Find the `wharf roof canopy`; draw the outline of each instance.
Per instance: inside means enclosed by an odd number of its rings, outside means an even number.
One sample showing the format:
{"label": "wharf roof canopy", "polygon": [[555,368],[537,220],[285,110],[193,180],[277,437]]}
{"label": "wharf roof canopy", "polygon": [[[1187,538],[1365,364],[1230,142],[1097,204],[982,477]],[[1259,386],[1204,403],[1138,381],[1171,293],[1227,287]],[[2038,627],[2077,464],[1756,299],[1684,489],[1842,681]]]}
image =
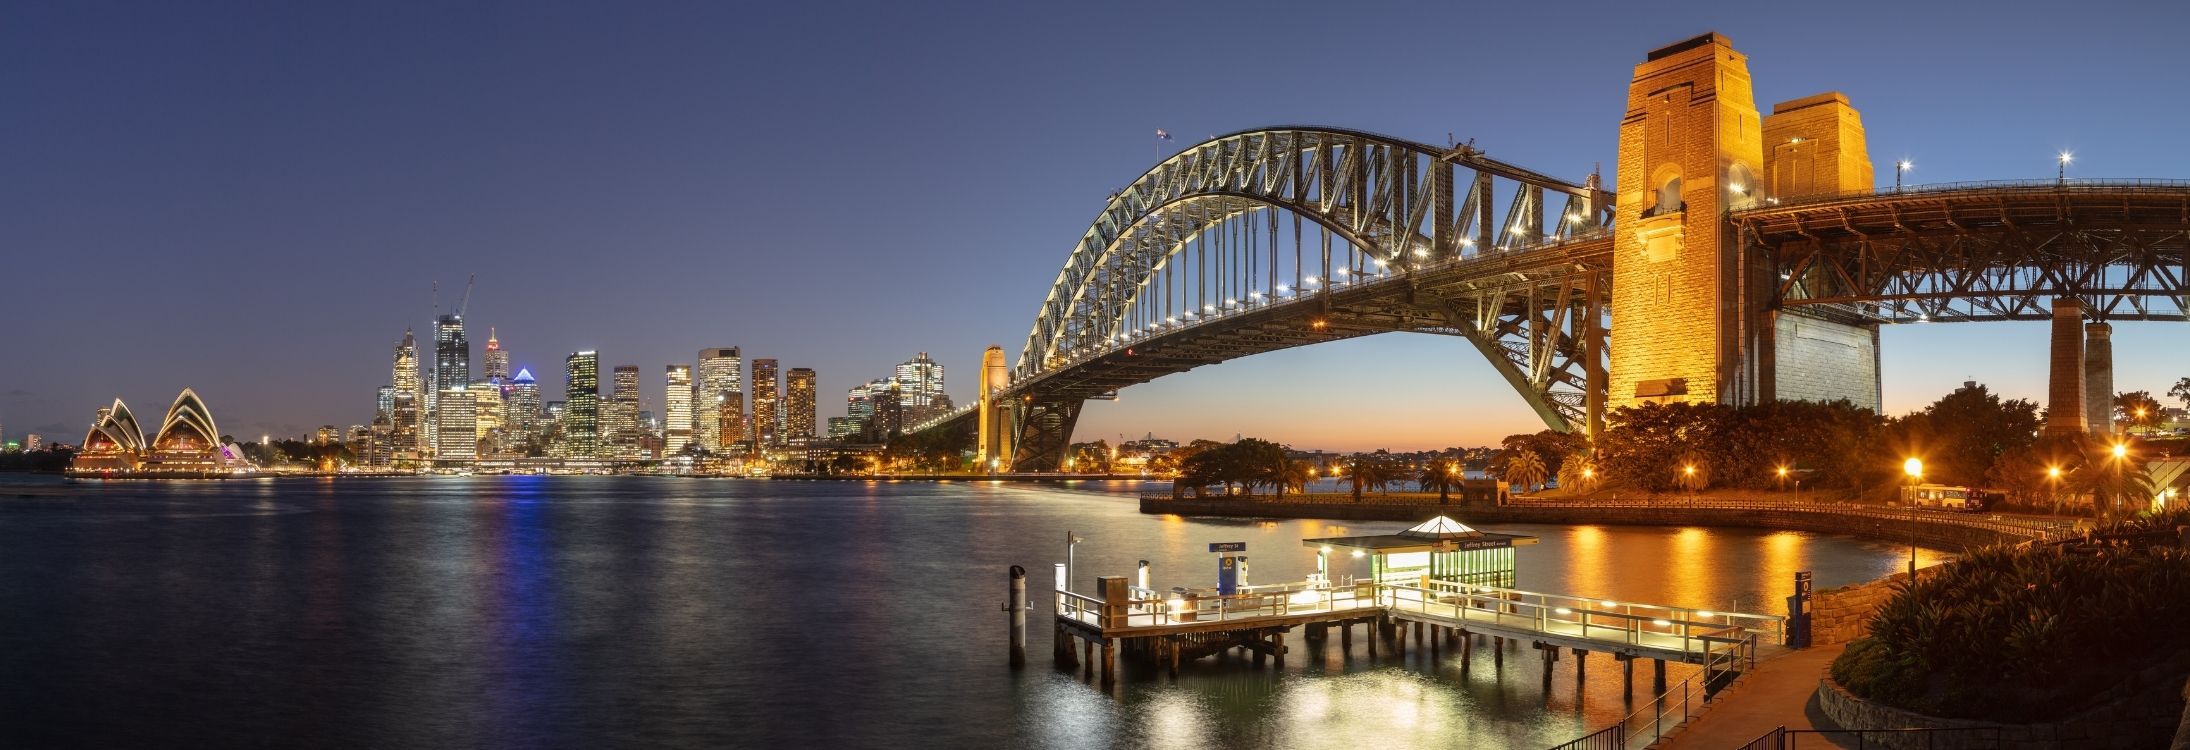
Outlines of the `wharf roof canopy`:
{"label": "wharf roof canopy", "polygon": [[1382,553],[1394,553],[1415,551],[1489,549],[1535,544],[1540,540],[1533,536],[1478,531],[1447,517],[1439,516],[1404,531],[1394,534],[1304,539],[1304,546],[1359,549]]}
{"label": "wharf roof canopy", "polygon": [[171,446],[170,440],[196,438],[196,448],[210,450],[219,445],[220,434],[209,410],[193,390],[186,388],[177,397],[167,412],[160,429],[152,444],[155,451]]}

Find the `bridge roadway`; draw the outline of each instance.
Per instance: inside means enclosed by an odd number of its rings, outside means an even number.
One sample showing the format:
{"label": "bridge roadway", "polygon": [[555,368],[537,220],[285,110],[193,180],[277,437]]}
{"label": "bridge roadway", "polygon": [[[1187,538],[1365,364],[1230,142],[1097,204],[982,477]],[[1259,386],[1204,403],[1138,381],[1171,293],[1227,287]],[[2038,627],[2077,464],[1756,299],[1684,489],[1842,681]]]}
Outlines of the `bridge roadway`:
{"label": "bridge roadway", "polygon": [[1622,661],[1637,658],[1702,665],[1710,672],[1737,671],[1754,660],[1758,647],[1777,648],[1784,638],[1783,616],[1709,611],[1430,580],[1419,584],[1367,583],[1326,587],[1304,582],[1252,587],[1236,595],[1177,595],[1159,598],[1151,593],[1116,605],[1070,591],[1055,592],[1060,648],[1069,653],[1068,636],[1103,646],[1102,667],[1108,681],[1115,647],[1120,640],[1147,653],[1168,654],[1175,673],[1178,653],[1192,642],[1242,646],[1284,658],[1283,632],[1295,627],[1387,620],[1530,642],[1542,649],[1559,648],[1613,654]]}

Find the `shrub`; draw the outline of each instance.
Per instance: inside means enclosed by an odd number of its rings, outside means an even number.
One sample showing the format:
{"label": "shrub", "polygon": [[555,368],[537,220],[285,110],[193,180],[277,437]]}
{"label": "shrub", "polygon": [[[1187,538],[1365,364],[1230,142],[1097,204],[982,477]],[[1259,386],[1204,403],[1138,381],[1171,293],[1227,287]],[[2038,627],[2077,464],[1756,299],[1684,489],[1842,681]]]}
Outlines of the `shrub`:
{"label": "shrub", "polygon": [[[2119,542],[2099,545],[1997,546],[1978,550],[1897,591],[1873,617],[1869,637],[1853,643],[1832,665],[1833,678],[1851,692],[1874,701],[1930,715],[2023,723],[2052,720],[2080,710],[2085,699],[2149,664],[2190,647],[2190,630],[2181,624],[2190,614],[2190,553],[2179,547]],[[2099,534],[2126,534],[2190,523],[2190,512],[2177,512],[2099,529]]]}

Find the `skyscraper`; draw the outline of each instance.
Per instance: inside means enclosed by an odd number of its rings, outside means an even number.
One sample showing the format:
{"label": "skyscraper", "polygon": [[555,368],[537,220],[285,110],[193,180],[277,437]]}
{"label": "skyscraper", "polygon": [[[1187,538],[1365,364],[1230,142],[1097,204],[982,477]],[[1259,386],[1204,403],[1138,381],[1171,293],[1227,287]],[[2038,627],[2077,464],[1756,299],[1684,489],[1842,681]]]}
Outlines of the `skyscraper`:
{"label": "skyscraper", "polygon": [[498,384],[507,383],[511,376],[509,355],[500,345],[494,328],[490,326],[490,336],[485,345],[484,377],[488,381]]}
{"label": "skyscraper", "polygon": [[778,421],[780,406],[778,371],[778,364],[776,359],[755,359],[752,363],[751,381],[753,388],[752,415],[752,437],[762,447],[779,444],[782,438],[782,423]]}
{"label": "skyscraper", "polygon": [[885,441],[903,430],[905,423],[904,419],[903,392],[901,385],[892,380],[887,385],[884,390],[876,392],[871,399],[874,406],[874,419],[872,426],[877,442]]}
{"label": "skyscraper", "polygon": [[398,455],[415,456],[428,447],[423,443],[420,382],[414,333],[407,328],[403,340],[395,349],[389,410],[391,450]]}
{"label": "skyscraper", "polygon": [[433,416],[437,411],[439,394],[452,389],[459,390],[467,388],[471,381],[470,350],[461,315],[452,313],[438,316],[434,322],[435,356],[433,372],[426,392],[428,417],[426,423],[431,443],[438,449],[439,441],[431,434],[438,428],[439,420]]}
{"label": "skyscraper", "polygon": [[639,403],[639,378],[638,367],[634,365],[618,365],[613,370],[610,399],[603,409],[602,422],[604,450],[602,454],[622,458],[632,458],[637,454],[640,434],[638,419]]}
{"label": "skyscraper", "polygon": [[665,373],[664,426],[664,455],[680,454],[692,441],[694,432],[692,366],[683,364],[667,365]]}
{"label": "skyscraper", "polygon": [[472,395],[476,441],[482,446],[484,452],[500,452],[504,450],[501,439],[504,425],[503,417],[506,413],[502,386],[495,382],[483,380],[471,383],[467,390]]}
{"label": "skyscraper", "polygon": [[916,357],[898,365],[895,369],[895,378],[902,390],[901,403],[905,408],[905,417],[908,422],[918,421],[928,417],[936,397],[944,393],[944,367],[936,362],[925,352],[920,352]]}
{"label": "skyscraper", "polygon": [[505,388],[504,401],[504,418],[505,431],[529,439],[539,432],[542,406],[540,389],[529,369],[520,369]]}
{"label": "skyscraper", "polygon": [[697,382],[694,397],[695,410],[693,422],[694,438],[708,451],[721,451],[725,443],[733,443],[742,439],[742,421],[739,430],[740,434],[727,437],[722,436],[720,428],[722,410],[729,401],[735,400],[738,413],[743,414],[743,394],[740,350],[736,347],[700,349],[697,370]]}
{"label": "skyscraper", "polygon": [[600,454],[600,413],[598,389],[598,359],[596,351],[573,352],[566,360],[566,397],[563,416],[564,455],[575,457],[594,457]]}
{"label": "skyscraper", "polygon": [[814,438],[817,418],[815,395],[815,371],[809,368],[792,368],[787,372],[785,386],[785,413],[784,436],[785,440],[802,439]]}
{"label": "skyscraper", "polygon": [[744,410],[744,400],[737,394],[728,394],[712,412],[715,416],[717,434],[721,444],[720,452],[728,454],[737,452],[741,443],[747,440],[746,417]]}
{"label": "skyscraper", "polygon": [[477,433],[474,394],[463,386],[445,390],[437,397],[435,459],[436,463],[469,462],[477,458]]}

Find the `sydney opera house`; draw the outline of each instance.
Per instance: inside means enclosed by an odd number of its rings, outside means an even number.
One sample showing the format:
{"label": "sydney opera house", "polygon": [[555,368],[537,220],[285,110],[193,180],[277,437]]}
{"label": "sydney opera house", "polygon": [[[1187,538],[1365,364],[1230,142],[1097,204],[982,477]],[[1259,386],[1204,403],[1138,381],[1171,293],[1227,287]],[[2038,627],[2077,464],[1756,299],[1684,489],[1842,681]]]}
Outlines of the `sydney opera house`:
{"label": "sydney opera house", "polygon": [[193,390],[186,389],[173,401],[153,438],[148,442],[133,412],[119,399],[102,411],[86,436],[70,468],[73,473],[105,475],[130,474],[227,474],[250,467],[234,444],[224,444],[210,410]]}

